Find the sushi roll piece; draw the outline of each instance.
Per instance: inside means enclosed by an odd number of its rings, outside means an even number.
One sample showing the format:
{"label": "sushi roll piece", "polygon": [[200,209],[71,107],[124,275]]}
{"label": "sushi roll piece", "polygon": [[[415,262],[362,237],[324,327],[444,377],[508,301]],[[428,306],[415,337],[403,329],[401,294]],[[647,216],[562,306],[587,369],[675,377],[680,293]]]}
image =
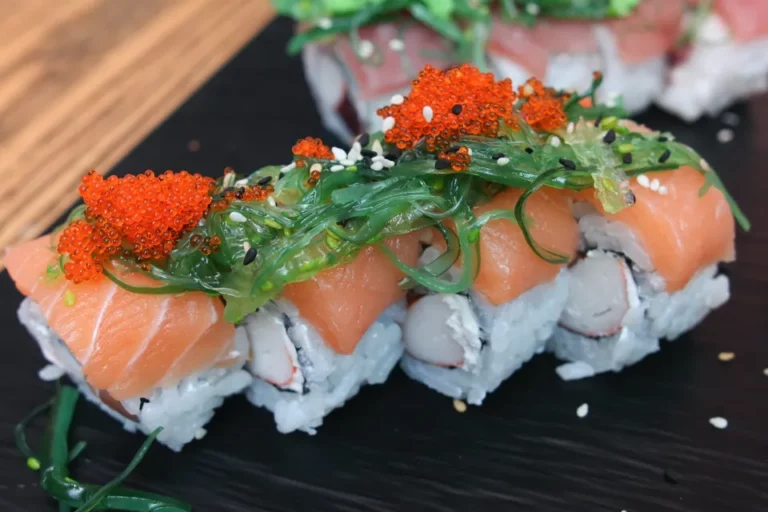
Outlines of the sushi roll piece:
{"label": "sushi roll piece", "polygon": [[[40,373],[43,378],[55,378],[65,373],[77,384],[86,397],[123,424],[126,430],[150,433],[159,427],[164,428],[156,439],[177,452],[187,443],[205,435],[205,426],[226,397],[242,391],[252,380],[243,367],[248,351],[247,338],[223,319],[223,306],[219,300],[198,292],[178,295],[132,294],[106,278],[75,284],[58,271],[58,256],[49,235],[7,250],[5,260],[8,270],[17,287],[27,297],[19,307],[18,318],[38,343],[50,366]],[[129,277],[135,286],[157,286],[156,282],[139,275]]]}
{"label": "sushi roll piece", "polygon": [[715,116],[735,102],[768,90],[768,4],[760,0],[717,0],[708,2],[699,2],[688,16],[687,43],[676,53],[674,65],[669,74],[668,82],[657,102],[661,107],[689,122],[693,122],[704,115]]}
{"label": "sushi roll piece", "polygon": [[[593,71],[601,71],[605,78],[597,99],[604,103],[615,103],[620,97],[627,111],[638,112],[648,107],[663,90],[668,69],[667,56],[674,46],[679,34],[684,10],[684,2],[664,0],[644,0],[628,3],[631,7],[618,11],[612,11],[613,16],[600,20],[590,19],[588,13],[582,18],[570,16],[570,11],[565,11],[564,16],[547,17],[547,8],[534,9],[533,25],[504,21],[503,17],[494,20],[488,43],[488,58],[497,75],[511,78],[514,83],[522,83],[533,75],[551,86],[562,89],[584,90],[590,86]],[[548,9],[564,9],[560,6]]]}
{"label": "sushi roll piece", "polygon": [[723,305],[729,299],[729,280],[718,271],[718,265],[735,260],[735,221],[726,197],[716,187],[705,187],[705,175],[687,165],[674,170],[640,174],[630,180],[630,187],[636,203],[616,213],[607,213],[590,189],[580,194],[575,205],[586,254],[571,267],[568,300],[550,347],[557,357],[571,362],[557,369],[560,376],[567,379],[584,377],[607,371],[618,371],[659,350],[661,339],[674,340],[703,320],[710,311]]}
{"label": "sushi roll piece", "polygon": [[[299,430],[314,434],[326,415],[357,393],[363,384],[383,384],[403,353],[401,326],[405,313],[405,291],[398,287],[404,276],[380,249],[368,246],[350,263],[322,271],[309,280],[288,285],[284,289],[280,298],[247,317],[242,325],[252,346],[253,359],[247,365],[256,378],[247,391],[248,398],[255,405],[265,407],[273,413],[278,430],[284,433]],[[398,256],[411,265],[416,264],[421,248],[416,234],[387,239],[387,244]]]}
{"label": "sushi roll piece", "polygon": [[[405,355],[401,367],[411,377],[448,396],[480,406],[484,398],[536,354],[542,352],[560,317],[568,296],[568,275],[564,263],[554,264],[542,259],[529,247],[519,226],[507,219],[495,219],[482,226],[479,237],[480,267],[471,290],[463,294],[427,294],[410,306],[404,328]],[[531,196],[526,205],[525,214],[533,225],[532,232],[536,239],[570,258],[575,255],[579,241],[578,226],[572,216],[569,199],[562,193],[543,190]],[[494,210],[513,210],[522,193],[519,189],[510,188],[473,210],[477,217]],[[434,259],[436,250],[425,251],[424,260]]]}

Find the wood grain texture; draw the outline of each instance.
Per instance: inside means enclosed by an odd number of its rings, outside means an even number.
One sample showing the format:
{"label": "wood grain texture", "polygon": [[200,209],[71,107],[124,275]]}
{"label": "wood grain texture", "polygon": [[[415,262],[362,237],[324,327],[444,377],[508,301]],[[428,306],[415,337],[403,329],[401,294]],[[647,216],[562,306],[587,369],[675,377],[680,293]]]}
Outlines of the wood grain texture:
{"label": "wood grain texture", "polygon": [[0,6],[0,248],[39,235],[74,202],[79,178],[90,169],[107,172],[245,44],[274,15],[267,0],[68,0],[60,3],[44,0],[0,1]]}
{"label": "wood grain texture", "polygon": [[[549,356],[536,357],[478,406],[457,414],[449,400],[406,378],[398,369],[384,385],[367,387],[342,409],[330,415],[316,436],[277,434],[271,415],[236,397],[217,411],[204,440],[190,444],[180,455],[156,446],[126,484],[184,498],[200,512],[392,511],[651,512],[765,512],[768,508],[768,421],[766,410],[768,351],[768,221],[768,203],[763,197],[768,187],[768,96],[736,108],[742,120],[732,144],[715,143],[720,124],[712,119],[688,126],[656,111],[641,120],[661,129],[672,129],[683,141],[695,145],[716,168],[755,224],[752,232],[737,236],[738,262],[729,266],[733,299],[695,330],[624,372],[567,384],[554,374],[556,362]],[[311,133],[339,145],[321,126],[304,83],[299,61],[280,57],[292,26],[279,19],[114,168],[119,175],[140,168],[183,168],[215,176],[228,164],[243,173],[263,165],[285,162],[293,141]],[[26,469],[12,442],[12,426],[34,406],[50,397],[54,386],[39,381],[35,373],[44,363],[36,345],[16,320],[15,307],[21,299],[6,274],[0,275],[0,398],[0,510],[7,512],[56,511],[38,487],[38,475]],[[79,405],[71,438],[90,443],[73,471],[83,481],[106,482],[123,468],[141,442],[90,404]],[[731,424],[722,432],[709,426],[709,417],[725,416]],[[723,350],[735,351],[735,360],[721,364],[716,355]],[[583,401],[590,404],[589,416],[579,420],[575,410]],[[200,150],[193,153],[186,148],[191,138],[200,141]],[[676,484],[664,480],[664,470],[675,476]],[[43,424],[35,424],[33,439],[43,432]]]}

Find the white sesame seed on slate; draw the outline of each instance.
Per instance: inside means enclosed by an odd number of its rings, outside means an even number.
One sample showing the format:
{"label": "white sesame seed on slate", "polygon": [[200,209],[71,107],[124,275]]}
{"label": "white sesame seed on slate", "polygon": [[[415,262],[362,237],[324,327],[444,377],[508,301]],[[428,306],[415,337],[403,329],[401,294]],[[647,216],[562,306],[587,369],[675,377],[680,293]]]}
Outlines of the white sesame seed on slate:
{"label": "white sesame seed on slate", "polygon": [[768,377],[768,368],[764,368],[766,369],[763,369],[763,374]]}
{"label": "white sesame seed on slate", "polygon": [[330,171],[333,172],[338,172],[344,170],[345,167],[342,165],[334,165],[330,167]]}
{"label": "white sesame seed on slate", "polygon": [[637,177],[637,181],[639,185],[647,189],[650,185],[650,180],[647,175],[643,174],[642,174]]}
{"label": "white sesame seed on slate", "polygon": [[395,164],[395,162],[387,159],[383,159],[381,163],[385,166],[384,167],[390,168],[394,166]]}
{"label": "white sesame seed on slate", "polygon": [[659,187],[658,193],[661,195],[666,195],[668,194],[668,190],[666,186],[663,185]]}
{"label": "white sesame seed on slate", "polygon": [[333,24],[331,19],[327,17],[322,17],[317,20],[316,25],[320,28],[326,30],[330,29],[331,28]]}
{"label": "white sesame seed on slate", "polygon": [[343,160],[347,158],[347,152],[340,148],[336,147],[332,147],[331,150],[336,160]]}
{"label": "white sesame seed on slate", "polygon": [[207,430],[206,429],[201,427],[196,430],[194,436],[196,440],[200,440],[204,438],[207,434]]}
{"label": "white sesame seed on slate", "polygon": [[507,157],[500,157],[502,158],[498,158],[496,162],[499,165],[507,165],[510,161],[511,160]]}
{"label": "white sesame seed on slate", "polygon": [[584,403],[578,407],[576,413],[579,418],[583,418],[587,416],[589,412],[589,405],[586,403]]}
{"label": "white sesame seed on slate", "polygon": [[740,121],[740,116],[733,112],[728,111],[723,114],[721,118],[722,122],[727,125],[734,127],[739,125]]}
{"label": "white sesame seed on slate", "polygon": [[567,127],[567,132],[568,134],[572,134],[574,130],[575,126],[573,122],[570,122]]}
{"label": "white sesame seed on slate", "polygon": [[467,404],[463,401],[458,399],[454,399],[453,402],[453,406],[456,411],[460,413],[463,413],[467,411]]}
{"label": "white sesame seed on slate", "polygon": [[355,160],[349,159],[344,159],[339,161],[339,163],[345,166],[351,166],[355,164]]}
{"label": "white sesame seed on slate", "polygon": [[727,128],[723,128],[717,132],[717,138],[718,142],[725,144],[731,142],[734,138],[734,134],[733,130]]}
{"label": "white sesame seed on slate", "polygon": [[280,171],[282,173],[287,172],[296,168],[296,163],[294,162],[281,168]]}
{"label": "white sesame seed on slate", "polygon": [[405,43],[401,40],[396,38],[392,38],[388,43],[388,47],[393,51],[399,52],[404,50],[405,48]]}
{"label": "white sesame seed on slate", "polygon": [[395,124],[395,120],[393,116],[389,116],[383,120],[382,123],[382,131],[386,133],[388,131],[393,128]]}
{"label": "white sesame seed on slate", "polygon": [[268,196],[267,201],[270,206],[274,207],[276,206],[276,202],[273,196],[269,195],[271,196]]}
{"label": "white sesame seed on slate", "polygon": [[713,417],[709,419],[709,423],[713,426],[718,429],[723,429],[727,428],[728,424],[728,420],[722,417]]}
{"label": "white sesame seed on slate", "polygon": [[48,382],[57,380],[65,374],[65,371],[61,367],[51,364],[49,364],[44,367],[38,372],[38,377],[42,380]]}
{"label": "white sesame seed on slate", "polygon": [[231,212],[229,216],[231,220],[235,222],[242,223],[247,222],[247,218],[245,216],[238,212]]}
{"label": "white sesame seed on slate", "polygon": [[533,16],[537,16],[538,15],[540,11],[540,7],[538,4],[534,3],[530,3],[526,4],[526,11],[529,15]]}
{"label": "white sesame seed on slate", "polygon": [[371,165],[371,169],[374,170],[379,171],[383,169],[383,163],[380,161],[376,161],[378,162],[373,162]]}
{"label": "white sesame seed on slate", "polygon": [[394,94],[390,100],[391,104],[398,105],[402,104],[404,101],[404,97],[400,94]]}
{"label": "white sesame seed on slate", "polygon": [[381,142],[377,139],[373,141],[372,147],[372,151],[376,152],[379,156],[383,154],[383,148]]}
{"label": "white sesame seed on slate", "polygon": [[649,185],[650,190],[654,191],[658,191],[661,185],[658,179],[653,179],[650,183],[650,187]]}
{"label": "white sesame seed on slate", "polygon": [[422,112],[423,116],[427,122],[428,124],[432,121],[434,113],[433,112],[432,108],[428,105],[424,106]]}
{"label": "white sesame seed on slate", "polygon": [[372,56],[373,52],[374,52],[375,48],[372,42],[368,40],[361,40],[357,48],[359,56],[364,59],[367,59]]}
{"label": "white sesame seed on slate", "polygon": [[561,142],[560,138],[556,136],[554,136],[550,139],[550,143],[553,147],[557,147],[560,146]]}

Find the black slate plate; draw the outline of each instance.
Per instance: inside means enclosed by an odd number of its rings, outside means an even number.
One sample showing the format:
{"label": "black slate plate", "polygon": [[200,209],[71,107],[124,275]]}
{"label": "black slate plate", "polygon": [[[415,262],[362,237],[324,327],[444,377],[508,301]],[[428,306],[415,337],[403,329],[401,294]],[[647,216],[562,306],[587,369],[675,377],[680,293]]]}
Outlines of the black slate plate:
{"label": "black slate plate", "polygon": [[[641,119],[656,127],[675,130],[680,138],[698,147],[717,169],[756,225],[751,233],[738,235],[739,263],[730,266],[733,299],[691,333],[625,372],[573,383],[562,383],[554,373],[555,360],[540,356],[489,397],[484,406],[459,415],[449,400],[408,380],[398,369],[386,385],[364,389],[346,408],[331,414],[317,436],[276,434],[270,414],[249,406],[243,398],[231,399],[217,414],[205,439],[189,446],[181,455],[156,446],[129,480],[130,485],[185,498],[199,511],[391,510],[650,511],[768,511],[768,377],[762,373],[768,365],[768,226],[766,222],[768,182],[768,97],[762,97],[734,109],[742,117],[733,142],[721,146],[714,137],[723,124],[712,119],[689,127],[655,110]],[[116,168],[118,173],[184,168],[213,175],[229,164],[242,173],[265,164],[284,161],[291,144],[302,135],[324,135],[305,86],[299,62],[282,56],[291,23],[277,20]],[[54,511],[12,443],[12,427],[25,413],[51,395],[53,386],[37,381],[36,372],[44,364],[36,346],[15,319],[19,297],[6,273],[0,275],[0,370],[0,511]],[[126,433],[91,405],[79,405],[73,436],[90,442],[85,456],[73,469],[81,480],[103,482],[124,467],[142,440]],[[725,416],[731,424],[722,432],[707,423],[712,416]],[[716,357],[721,350],[735,351],[735,360],[722,364]],[[583,402],[590,403],[590,415],[580,420],[574,411]],[[200,140],[201,149],[193,154],[186,148],[190,139]]]}

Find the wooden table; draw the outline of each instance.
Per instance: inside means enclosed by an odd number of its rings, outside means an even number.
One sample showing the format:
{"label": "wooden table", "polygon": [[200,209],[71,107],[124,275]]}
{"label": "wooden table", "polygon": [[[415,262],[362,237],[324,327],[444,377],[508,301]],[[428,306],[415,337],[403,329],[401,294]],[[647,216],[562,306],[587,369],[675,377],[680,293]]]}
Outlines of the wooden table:
{"label": "wooden table", "polygon": [[90,169],[107,172],[241,48],[274,15],[269,0],[0,0],[0,255],[4,246],[39,235],[74,202],[79,178]]}

